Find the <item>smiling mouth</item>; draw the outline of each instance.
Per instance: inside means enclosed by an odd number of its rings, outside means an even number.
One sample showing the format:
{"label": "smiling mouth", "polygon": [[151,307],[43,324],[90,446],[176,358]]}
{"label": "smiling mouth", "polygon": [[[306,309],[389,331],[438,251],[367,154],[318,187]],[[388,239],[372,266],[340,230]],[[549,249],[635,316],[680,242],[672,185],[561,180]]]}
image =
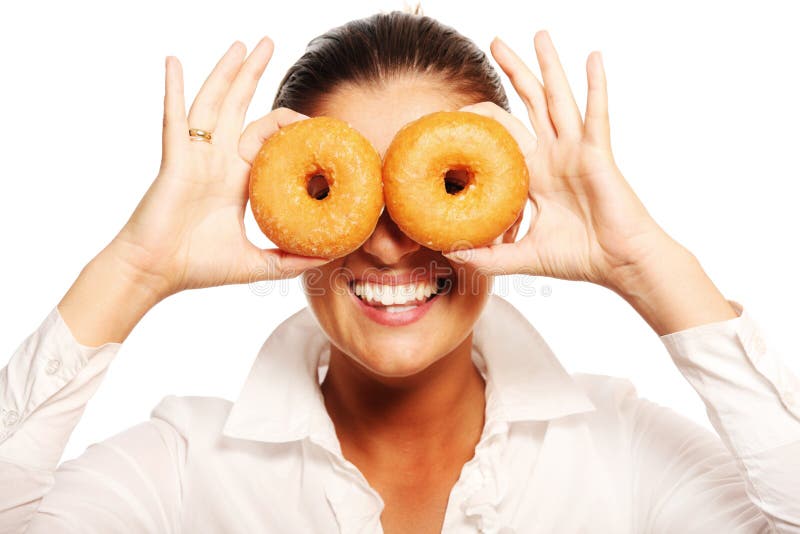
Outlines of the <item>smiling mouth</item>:
{"label": "smiling mouth", "polygon": [[412,310],[448,292],[452,284],[448,277],[439,277],[433,281],[427,280],[413,283],[393,285],[376,283],[362,280],[356,280],[350,281],[350,290],[358,299],[366,305],[390,313],[399,313]]}

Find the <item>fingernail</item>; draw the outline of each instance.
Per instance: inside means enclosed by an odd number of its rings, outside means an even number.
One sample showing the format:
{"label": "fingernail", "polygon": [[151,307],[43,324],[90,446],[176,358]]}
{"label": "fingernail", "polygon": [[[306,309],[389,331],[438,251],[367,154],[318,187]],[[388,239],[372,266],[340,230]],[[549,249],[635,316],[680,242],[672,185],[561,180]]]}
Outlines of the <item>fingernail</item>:
{"label": "fingernail", "polygon": [[291,123],[297,122],[305,119],[309,119],[310,117],[301,113],[297,113],[296,115],[291,118],[288,122]]}
{"label": "fingernail", "polygon": [[551,50],[555,50],[555,48],[553,40],[551,35],[549,31],[545,30],[545,34],[547,38],[548,45],[547,45]]}
{"label": "fingernail", "polygon": [[468,259],[470,255],[469,251],[465,250],[459,250],[455,251],[449,252],[442,254],[448,258],[457,260],[464,261]]}

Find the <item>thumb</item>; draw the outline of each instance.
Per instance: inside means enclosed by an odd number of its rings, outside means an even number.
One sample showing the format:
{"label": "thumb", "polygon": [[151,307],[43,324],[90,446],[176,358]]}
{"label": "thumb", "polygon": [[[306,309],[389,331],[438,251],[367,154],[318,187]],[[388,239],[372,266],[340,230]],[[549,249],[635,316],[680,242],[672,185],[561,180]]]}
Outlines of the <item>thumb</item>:
{"label": "thumb", "polygon": [[443,253],[445,257],[458,264],[467,264],[483,274],[496,276],[514,274],[527,274],[534,275],[538,273],[535,256],[527,250],[526,243],[521,241],[512,243],[501,243],[469,249],[464,249]]}
{"label": "thumb", "polygon": [[309,118],[310,117],[287,108],[277,108],[261,118],[249,124],[245,129],[239,140],[239,154],[242,159],[252,165],[263,144],[270,136],[292,123]]}
{"label": "thumb", "polygon": [[330,262],[332,259],[316,257],[304,256],[287,252],[278,248],[266,249],[259,249],[254,246],[253,260],[244,278],[246,282],[252,282],[292,278],[311,268],[318,267]]}

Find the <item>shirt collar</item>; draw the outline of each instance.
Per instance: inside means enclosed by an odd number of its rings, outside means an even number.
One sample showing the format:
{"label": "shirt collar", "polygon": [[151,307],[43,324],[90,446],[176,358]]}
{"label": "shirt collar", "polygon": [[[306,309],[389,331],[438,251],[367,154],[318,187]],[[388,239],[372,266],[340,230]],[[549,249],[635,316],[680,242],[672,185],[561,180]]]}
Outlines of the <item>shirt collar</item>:
{"label": "shirt collar", "polygon": [[[287,442],[310,437],[322,442],[332,449],[339,449],[332,422],[327,413],[319,385],[327,371],[329,342],[309,308],[305,307],[288,318],[275,329],[262,346],[240,393],[230,412],[222,432],[229,437],[267,442]],[[552,351],[538,332],[512,304],[493,294],[473,329],[473,360],[486,380],[486,423],[547,420],[596,409],[586,393],[559,363]]]}

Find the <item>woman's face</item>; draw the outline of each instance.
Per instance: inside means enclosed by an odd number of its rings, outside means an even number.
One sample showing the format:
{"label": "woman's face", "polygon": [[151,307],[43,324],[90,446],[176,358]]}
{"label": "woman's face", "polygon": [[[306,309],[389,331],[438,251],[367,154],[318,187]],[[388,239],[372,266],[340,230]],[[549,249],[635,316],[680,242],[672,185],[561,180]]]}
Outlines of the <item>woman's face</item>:
{"label": "woman's face", "polygon": [[[384,209],[372,235],[360,248],[346,256],[303,274],[303,282],[309,304],[319,323],[336,348],[377,377],[403,377],[416,374],[465,343],[490,294],[492,278],[466,266],[450,261],[439,252],[421,246],[403,234]],[[405,124],[423,115],[439,110],[454,110],[472,102],[464,97],[445,90],[442,83],[416,78],[398,78],[381,87],[345,86],[329,94],[316,113],[345,120],[370,141],[382,157],[397,131]],[[513,239],[516,225],[497,241]],[[381,303],[390,301],[394,303],[413,297],[413,301],[385,306]],[[424,294],[439,289],[427,299]]]}

